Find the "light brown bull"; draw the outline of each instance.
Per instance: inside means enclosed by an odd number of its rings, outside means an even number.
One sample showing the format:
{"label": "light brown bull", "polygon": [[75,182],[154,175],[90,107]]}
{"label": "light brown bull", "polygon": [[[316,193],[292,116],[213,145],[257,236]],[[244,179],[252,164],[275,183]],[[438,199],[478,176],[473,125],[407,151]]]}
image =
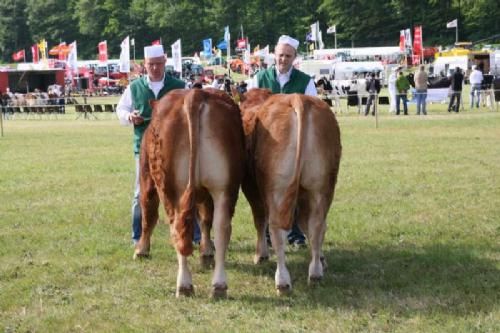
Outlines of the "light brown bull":
{"label": "light brown bull", "polygon": [[312,255],[308,275],[310,283],[322,279],[326,263],[321,249],[326,229],[326,216],[333,199],[341,155],[340,130],[335,117],[326,103],[317,98],[298,94],[286,95],[272,95],[268,90],[254,89],[242,96],[241,106],[248,158],[246,175],[242,185],[243,191],[250,203],[257,232],[255,264],[269,257],[269,252],[265,235],[266,225],[269,225],[273,247],[277,256],[277,268],[275,276],[275,283],[279,294],[288,292],[292,288],[290,275],[285,265],[285,247],[286,231],[291,229],[296,206],[299,226],[307,237]]}
{"label": "light brown bull", "polygon": [[214,296],[225,296],[227,287],[226,275],[224,266],[225,256],[231,232],[231,222],[244,170],[244,148],[242,124],[238,107],[224,92],[213,90],[195,90],[175,90],[166,95],[155,105],[152,120],[144,135],[141,146],[140,169],[140,177],[142,220],[142,235],[135,249],[135,256],[149,256],[151,236],[158,219],[158,206],[161,201],[170,220],[170,231],[178,256],[177,296],[190,294],[194,292],[191,273],[187,264],[187,258],[193,251],[192,242],[196,211],[198,212],[202,234],[200,251],[202,257],[214,256],[210,240],[210,228],[214,226],[215,266],[212,283]]}

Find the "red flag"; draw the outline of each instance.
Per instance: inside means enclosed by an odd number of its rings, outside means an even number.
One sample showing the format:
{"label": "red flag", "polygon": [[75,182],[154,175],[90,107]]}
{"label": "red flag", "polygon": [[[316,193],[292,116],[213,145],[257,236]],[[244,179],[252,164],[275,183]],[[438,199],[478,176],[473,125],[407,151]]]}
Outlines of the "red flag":
{"label": "red flag", "polygon": [[405,32],[406,31],[402,30],[400,32],[400,38],[399,43],[400,51],[403,52],[405,51]]}
{"label": "red flag", "polygon": [[159,40],[154,40],[151,45],[161,45],[161,41]]}
{"label": "red flag", "polygon": [[103,41],[98,44],[98,60],[101,62],[107,62],[108,58],[107,51],[107,41]]}
{"label": "red flag", "polygon": [[414,36],[413,53],[420,56],[422,53],[423,49],[422,30],[422,26],[417,26],[415,27],[414,28]]}
{"label": "red flag", "polygon": [[12,59],[15,61],[20,61],[25,59],[25,51],[24,49],[13,53],[12,55]]}
{"label": "red flag", "polygon": [[246,38],[242,38],[237,40],[237,48],[244,49],[246,49],[247,45],[247,41]]}
{"label": "red flag", "polygon": [[38,44],[35,44],[31,46],[32,58],[32,62],[35,63],[35,64],[39,62],[39,53]]}

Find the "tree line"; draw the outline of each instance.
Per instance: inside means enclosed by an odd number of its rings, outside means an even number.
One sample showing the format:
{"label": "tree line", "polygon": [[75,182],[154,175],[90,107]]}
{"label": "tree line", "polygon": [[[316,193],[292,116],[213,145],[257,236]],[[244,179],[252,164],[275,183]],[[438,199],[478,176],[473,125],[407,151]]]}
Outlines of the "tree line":
{"label": "tree line", "polygon": [[160,38],[170,54],[170,45],[181,37],[184,55],[200,51],[203,39],[212,38],[214,45],[223,39],[225,25],[230,27],[232,48],[241,31],[248,37],[252,46],[274,45],[281,34],[288,34],[301,41],[301,50],[306,51],[305,37],[312,23],[319,21],[326,47],[333,47],[334,35],[326,35],[328,26],[337,25],[337,47],[396,46],[399,42],[399,30],[422,24],[424,46],[451,45],[455,40],[455,29],[446,29],[446,23],[458,18],[460,41],[473,41],[483,39],[500,32],[500,20],[496,17],[500,10],[500,0],[390,0],[385,1],[367,0],[304,0],[299,3],[282,0],[255,0],[251,1],[229,0],[64,0],[0,0],[0,61],[12,63],[11,54],[24,48],[30,61],[30,46],[46,38],[50,47],[63,42],[70,43],[76,39],[78,46],[78,58],[83,59],[95,59],[97,55],[97,43],[107,39],[109,58],[119,57],[120,43],[127,35],[134,39],[138,58],[142,58],[142,47]]}

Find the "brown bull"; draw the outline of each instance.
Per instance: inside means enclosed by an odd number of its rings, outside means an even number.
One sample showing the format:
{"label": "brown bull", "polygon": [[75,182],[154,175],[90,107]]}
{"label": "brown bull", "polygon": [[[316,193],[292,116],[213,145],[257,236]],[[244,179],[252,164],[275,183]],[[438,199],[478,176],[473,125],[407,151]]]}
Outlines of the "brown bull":
{"label": "brown bull", "polygon": [[244,148],[242,124],[238,107],[224,92],[213,90],[174,90],[162,98],[154,107],[154,115],[144,135],[141,146],[140,169],[140,179],[142,219],[142,234],[135,250],[135,256],[149,256],[151,235],[158,219],[158,205],[162,202],[170,222],[170,231],[178,256],[177,296],[193,294],[192,278],[187,263],[187,258],[193,251],[192,242],[196,211],[198,213],[202,235],[200,250],[202,258],[213,256],[213,250],[210,240],[210,228],[214,225],[215,267],[212,283],[214,296],[225,296],[227,287],[226,275],[224,267],[225,255],[231,232],[231,222],[244,169]]}
{"label": "brown bull", "polygon": [[309,282],[321,280],[326,263],[321,249],[326,229],[326,216],[333,199],[341,155],[340,130],[335,117],[326,103],[317,98],[298,94],[286,95],[272,95],[268,90],[253,89],[242,97],[241,109],[245,133],[248,158],[247,171],[242,188],[251,206],[258,237],[256,246],[255,263],[268,258],[269,254],[265,234],[266,225],[269,225],[273,247],[277,256],[277,268],[275,276],[275,283],[279,294],[291,291],[291,279],[285,264],[285,248],[286,230],[291,230],[296,206],[299,226],[306,235],[309,242],[312,257],[309,267]]}

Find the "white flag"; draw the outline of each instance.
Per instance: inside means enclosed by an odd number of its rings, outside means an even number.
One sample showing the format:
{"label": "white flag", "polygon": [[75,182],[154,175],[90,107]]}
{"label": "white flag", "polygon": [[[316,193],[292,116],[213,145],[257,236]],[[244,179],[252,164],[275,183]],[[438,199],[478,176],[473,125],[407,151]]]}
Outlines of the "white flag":
{"label": "white flag", "polygon": [[265,57],[264,58],[269,56],[269,46],[268,44],[265,48],[261,49],[257,52],[256,51],[256,55],[257,55],[261,57]]}
{"label": "white flag", "polygon": [[332,34],[336,33],[336,25],[334,25],[330,27],[327,29],[327,34]]}
{"label": "white flag", "polygon": [[320,51],[322,49],[324,49],[324,44],[322,38],[322,32],[320,29],[318,35],[318,42]]}
{"label": "white flag", "polygon": [[446,27],[449,28],[456,28],[458,24],[458,20],[456,19],[454,19],[454,20],[447,23]]}
{"label": "white flag", "polygon": [[318,39],[318,22],[317,22],[311,25],[311,41],[317,41]]}
{"label": "white flag", "polygon": [[129,36],[128,36],[122,41],[121,46],[120,60],[119,64],[120,72],[125,73],[129,73],[130,71],[130,49]]}
{"label": "white flag", "polygon": [[130,41],[130,45],[133,46],[135,46],[135,38],[132,38]]}
{"label": "white flag", "polygon": [[179,38],[175,43],[171,45],[172,53],[172,58],[174,65],[174,71],[182,73],[182,62],[181,41]]}
{"label": "white flag", "polygon": [[67,60],[68,66],[72,71],[76,71],[78,70],[77,57],[77,42],[75,41],[69,45],[70,47],[70,52],[69,52]]}

